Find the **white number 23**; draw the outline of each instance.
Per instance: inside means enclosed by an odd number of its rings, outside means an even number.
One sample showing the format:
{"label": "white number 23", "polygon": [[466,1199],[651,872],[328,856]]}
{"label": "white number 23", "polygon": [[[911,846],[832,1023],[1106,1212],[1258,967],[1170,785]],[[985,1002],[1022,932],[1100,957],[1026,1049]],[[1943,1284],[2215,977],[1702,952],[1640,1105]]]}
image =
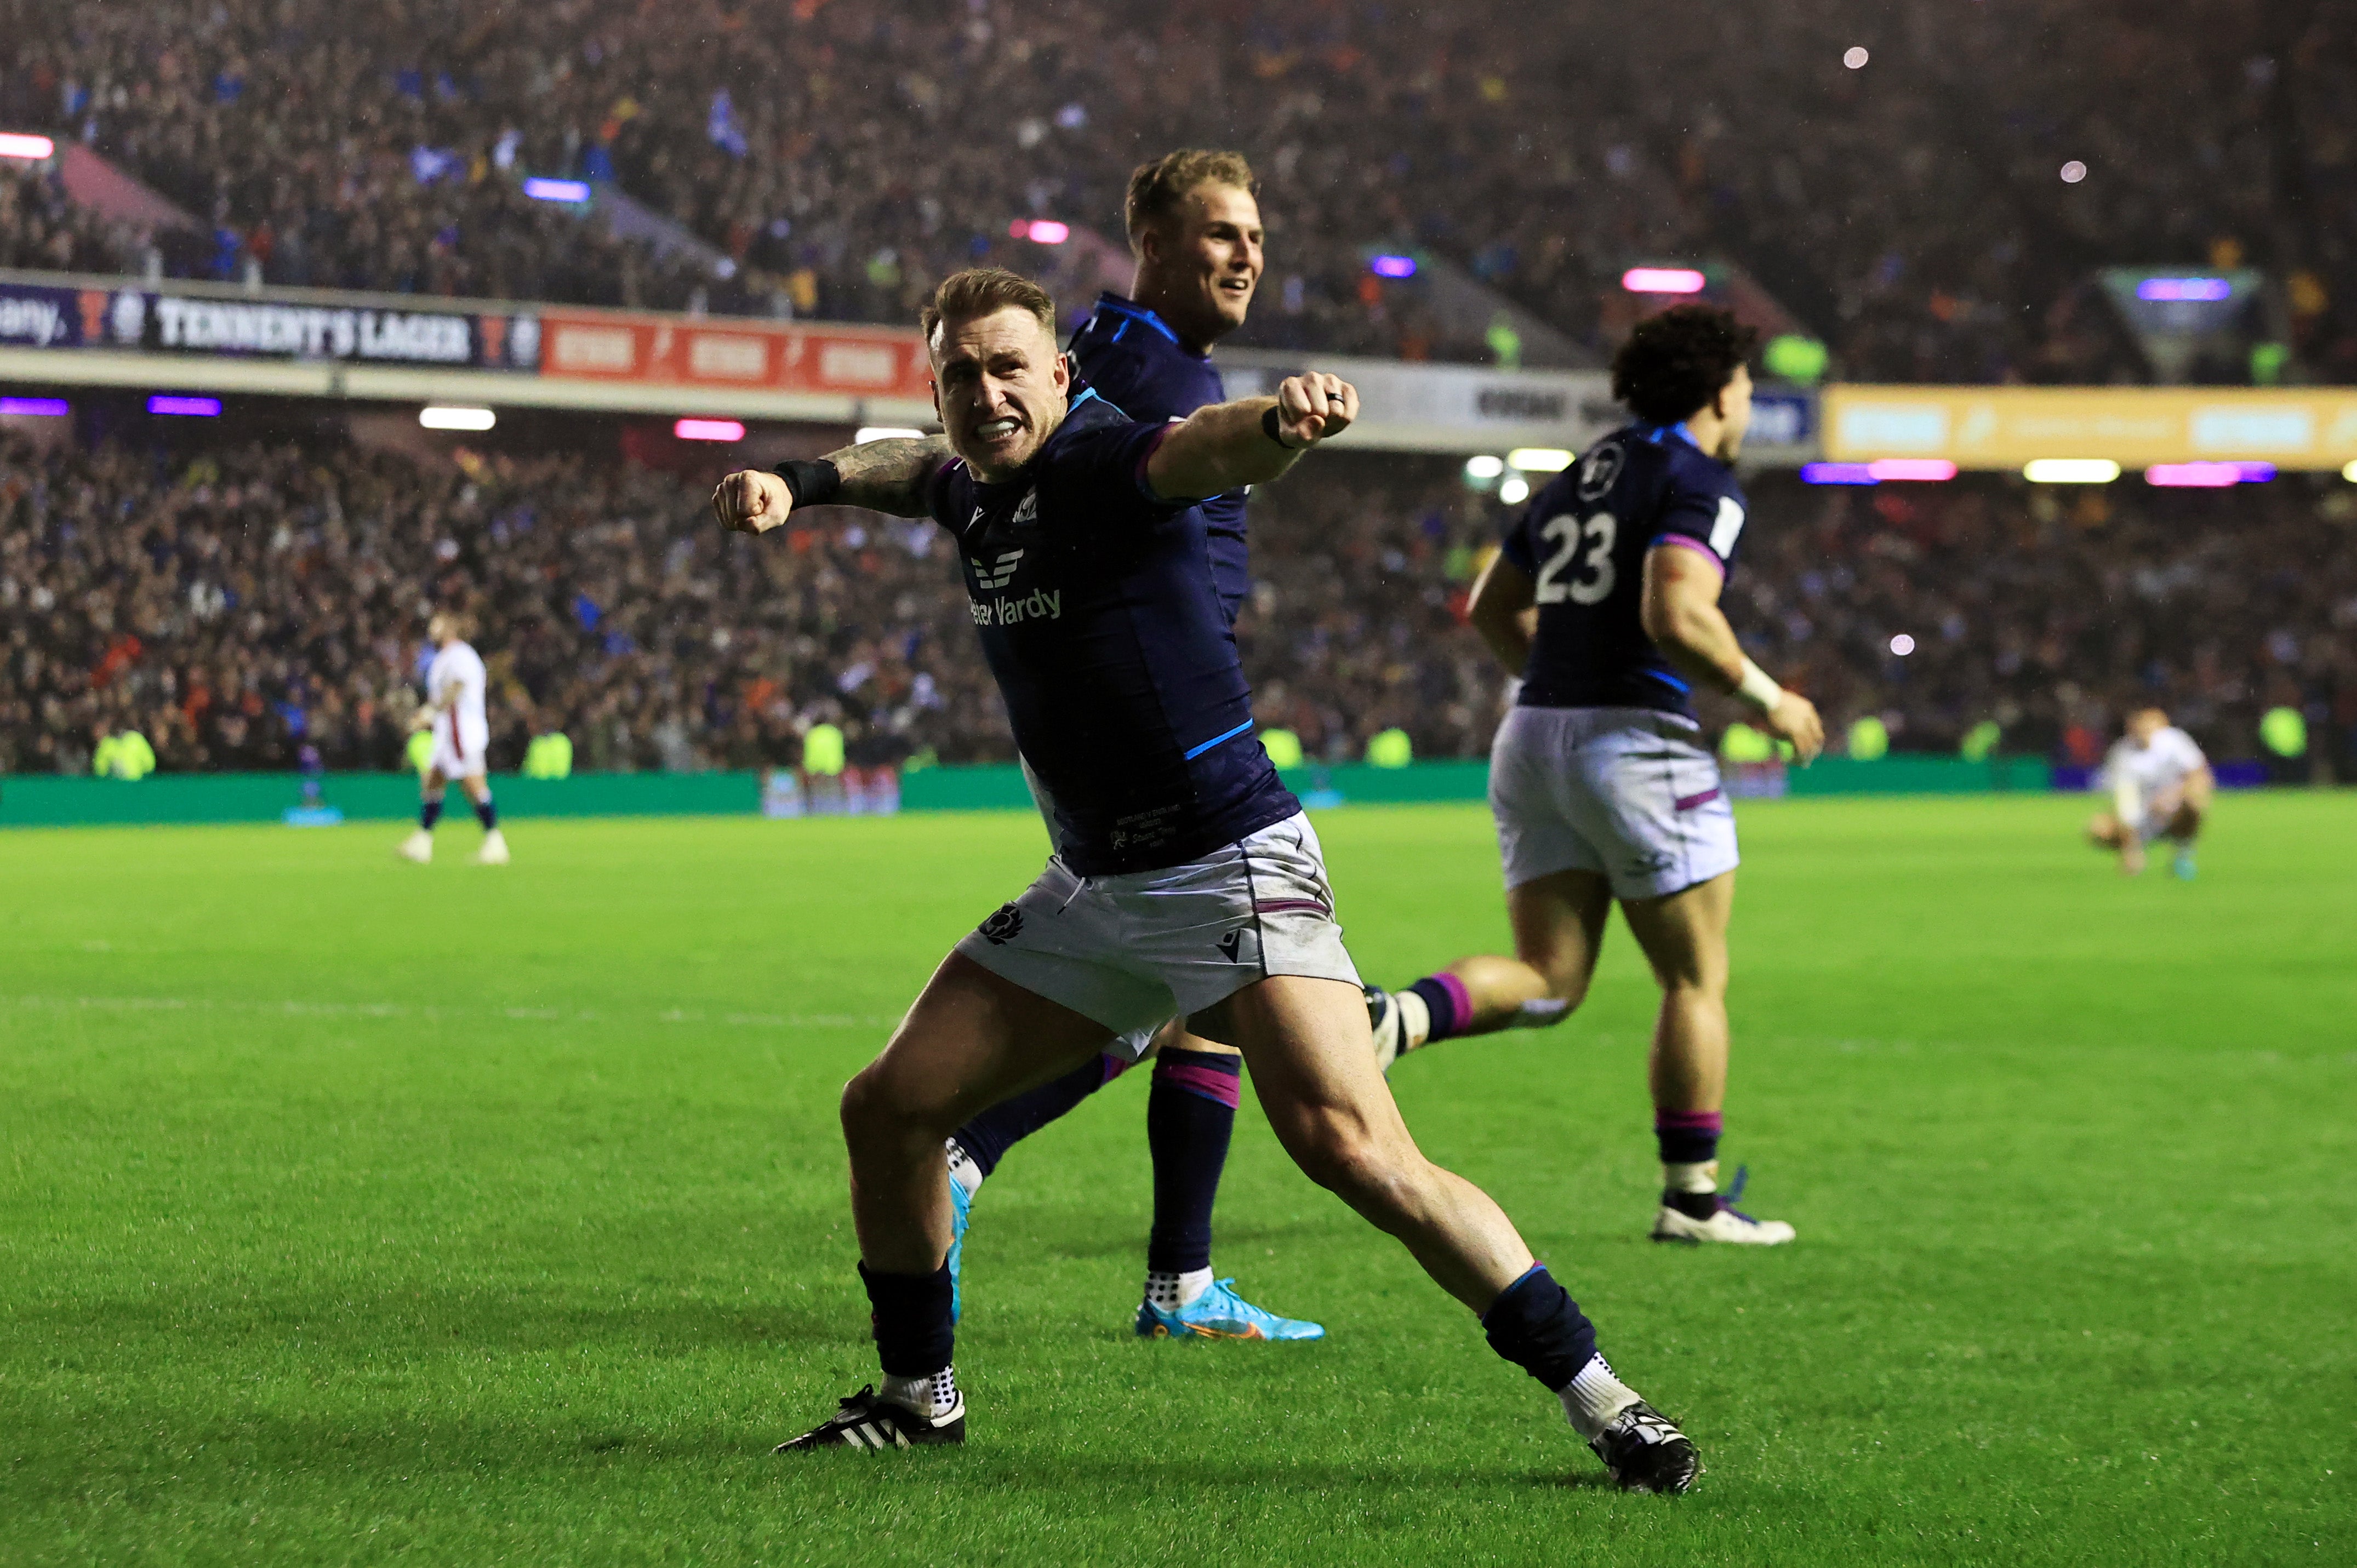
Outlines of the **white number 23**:
{"label": "white number 23", "polygon": [[[1570,512],[1550,519],[1541,532],[1541,538],[1557,545],[1536,575],[1534,601],[1542,606],[1562,602],[1566,597],[1580,605],[1596,605],[1609,596],[1618,581],[1612,553],[1617,538],[1617,521],[1609,512],[1598,512],[1584,521]],[[1568,581],[1559,580],[1581,552],[1586,544],[1585,558]]]}

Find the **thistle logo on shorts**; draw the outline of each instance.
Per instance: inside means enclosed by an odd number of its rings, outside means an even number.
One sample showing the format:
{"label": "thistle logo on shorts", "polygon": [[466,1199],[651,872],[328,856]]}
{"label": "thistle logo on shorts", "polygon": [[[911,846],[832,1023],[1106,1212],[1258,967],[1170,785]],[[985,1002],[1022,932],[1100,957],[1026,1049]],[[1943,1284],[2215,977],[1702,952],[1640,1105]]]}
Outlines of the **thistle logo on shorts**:
{"label": "thistle logo on shorts", "polygon": [[1232,930],[1219,940],[1216,945],[1232,963],[1240,961],[1240,950],[1243,935],[1242,930]]}
{"label": "thistle logo on shorts", "polygon": [[1012,902],[1003,905],[978,927],[978,933],[995,945],[1004,945],[1019,934],[1023,924],[1023,912]]}
{"label": "thistle logo on shorts", "polygon": [[980,559],[969,559],[976,576],[978,587],[986,592],[1005,587],[1014,577],[1024,551],[1018,549],[1000,554],[993,564],[985,565]]}

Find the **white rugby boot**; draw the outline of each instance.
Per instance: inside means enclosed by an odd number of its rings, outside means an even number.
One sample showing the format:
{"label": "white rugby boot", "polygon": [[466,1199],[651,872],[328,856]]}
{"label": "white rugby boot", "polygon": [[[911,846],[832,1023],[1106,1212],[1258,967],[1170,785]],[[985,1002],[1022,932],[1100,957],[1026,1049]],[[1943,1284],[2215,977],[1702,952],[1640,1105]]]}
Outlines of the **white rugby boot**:
{"label": "white rugby boot", "polygon": [[510,851],[501,831],[494,828],[486,836],[480,847],[473,858],[476,864],[489,865],[503,865],[510,863]]}
{"label": "white rugby boot", "polygon": [[396,847],[396,852],[401,857],[420,865],[430,864],[433,853],[433,834],[421,827],[414,832]]}
{"label": "white rugby boot", "polygon": [[1727,1192],[1706,1195],[1715,1200],[1715,1209],[1706,1218],[1698,1219],[1663,1200],[1650,1235],[1652,1241],[1693,1244],[1714,1243],[1768,1246],[1788,1243],[1795,1239],[1796,1230],[1787,1221],[1758,1219],[1732,1207],[1732,1201],[1740,1197],[1748,1179],[1748,1167],[1739,1167],[1734,1184]]}

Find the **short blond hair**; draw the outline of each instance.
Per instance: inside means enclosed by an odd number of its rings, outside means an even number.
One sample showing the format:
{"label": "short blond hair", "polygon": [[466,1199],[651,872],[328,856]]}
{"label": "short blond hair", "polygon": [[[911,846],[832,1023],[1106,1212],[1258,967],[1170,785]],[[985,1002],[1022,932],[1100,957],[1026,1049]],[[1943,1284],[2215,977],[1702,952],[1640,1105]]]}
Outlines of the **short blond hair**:
{"label": "short blond hair", "polygon": [[1189,149],[1177,150],[1136,167],[1130,177],[1125,209],[1126,233],[1134,251],[1143,231],[1175,214],[1187,194],[1205,184],[1222,184],[1257,195],[1257,180],[1244,155],[1232,150]]}
{"label": "short blond hair", "polygon": [[1009,307],[1024,309],[1037,318],[1052,340],[1056,333],[1056,312],[1053,299],[1044,288],[1016,273],[998,267],[977,267],[958,272],[942,280],[920,310],[920,324],[929,352],[935,347],[935,335],[944,320],[973,319]]}

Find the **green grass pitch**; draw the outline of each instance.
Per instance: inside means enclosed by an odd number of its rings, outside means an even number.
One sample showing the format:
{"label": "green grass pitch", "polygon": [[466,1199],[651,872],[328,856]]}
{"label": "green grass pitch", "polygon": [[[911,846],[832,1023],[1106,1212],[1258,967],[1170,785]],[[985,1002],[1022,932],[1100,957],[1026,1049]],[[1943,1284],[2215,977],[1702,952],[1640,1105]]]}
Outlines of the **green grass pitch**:
{"label": "green grass pitch", "polygon": [[[1247,1096],[1220,1212],[1215,1262],[1256,1301],[1329,1325],[1315,1346],[1144,1344],[1129,1337],[1148,1209],[1141,1073],[1012,1154],[978,1202],[959,1361],[973,1411],[971,1444],[951,1454],[774,1457],[768,1451],[872,1376],[834,1101],[949,943],[1037,869],[1039,830],[1022,815],[788,823],[732,821],[515,822],[511,868],[466,865],[478,831],[457,812],[430,869],[394,861],[395,827],[17,832],[0,847],[0,1563],[2357,1563],[2357,795],[2228,798],[2194,882],[2123,880],[2074,839],[2083,804],[2049,798],[1785,802],[1745,808],[1727,1160],[1753,1167],[1752,1208],[1798,1224],[1797,1246],[1756,1256],[1648,1245],[1654,1175],[1641,1067],[1652,987],[1618,928],[1590,1004],[1561,1030],[1449,1045],[1401,1065],[1394,1087],[1426,1150],[1491,1189],[1598,1320],[1615,1363],[1700,1440],[1709,1472],[1682,1500],[1616,1495],[1542,1391],[1490,1354],[1470,1317],[1283,1158]],[[1505,935],[1486,817],[1467,808],[1338,811],[1320,819],[1356,956],[1394,984]]]}

